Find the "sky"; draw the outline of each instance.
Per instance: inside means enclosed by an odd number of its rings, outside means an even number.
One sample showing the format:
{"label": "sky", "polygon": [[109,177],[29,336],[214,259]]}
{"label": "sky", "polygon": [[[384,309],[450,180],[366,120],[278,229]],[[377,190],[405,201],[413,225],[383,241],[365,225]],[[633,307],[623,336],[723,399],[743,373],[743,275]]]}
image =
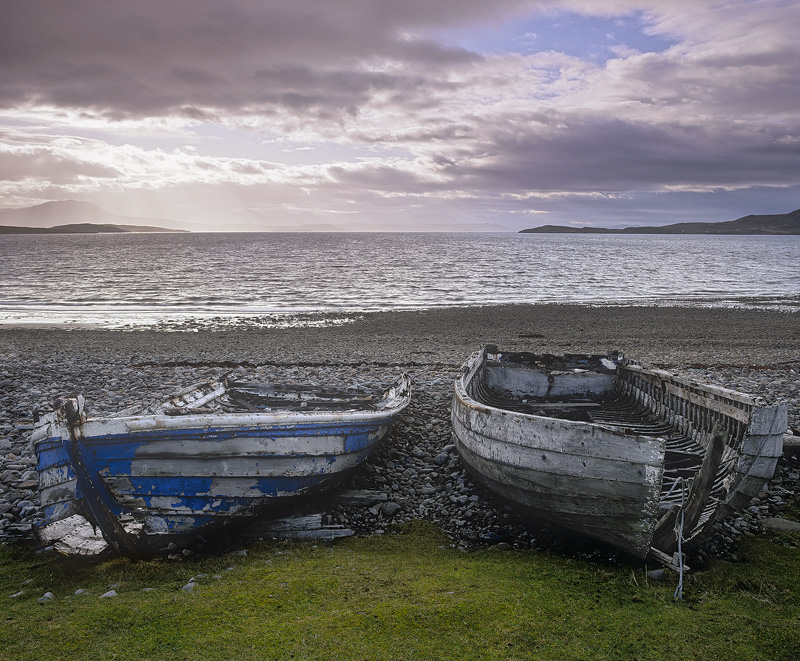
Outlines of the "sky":
{"label": "sky", "polygon": [[22,208],[65,198],[91,202],[115,213],[169,220],[169,226],[196,230],[511,231],[548,224],[615,227],[732,220],[745,215],[787,213],[800,207],[800,6],[799,0],[267,0],[70,0],[0,0],[0,208]]}

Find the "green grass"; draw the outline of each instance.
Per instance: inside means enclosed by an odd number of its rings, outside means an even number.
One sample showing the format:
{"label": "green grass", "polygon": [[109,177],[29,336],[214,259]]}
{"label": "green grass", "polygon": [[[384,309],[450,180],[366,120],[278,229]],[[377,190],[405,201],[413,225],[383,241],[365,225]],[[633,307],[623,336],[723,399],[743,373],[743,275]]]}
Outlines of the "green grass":
{"label": "green grass", "polygon": [[[684,602],[674,602],[675,579],[653,583],[633,566],[612,566],[531,551],[480,551],[466,554],[453,549],[437,528],[424,524],[412,524],[380,537],[343,540],[332,546],[267,544],[250,547],[246,556],[232,555],[179,562],[114,560],[84,565],[58,558],[44,558],[24,550],[0,547],[0,658],[17,659],[723,659],[800,659],[800,552],[793,537],[758,537],[738,548],[738,562],[721,562],[686,579]],[[181,591],[191,576],[201,575],[193,592]],[[115,583],[117,598],[97,598]],[[56,597],[46,604],[37,601],[48,590]],[[74,595],[79,587],[91,594]]]}

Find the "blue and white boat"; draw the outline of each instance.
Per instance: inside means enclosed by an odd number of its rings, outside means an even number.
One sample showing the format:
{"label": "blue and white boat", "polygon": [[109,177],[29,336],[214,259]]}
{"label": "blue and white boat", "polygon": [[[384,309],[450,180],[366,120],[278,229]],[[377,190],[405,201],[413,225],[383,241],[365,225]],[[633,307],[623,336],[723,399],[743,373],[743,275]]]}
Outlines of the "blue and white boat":
{"label": "blue and white boat", "polygon": [[39,486],[44,515],[38,530],[41,540],[66,553],[93,554],[110,545],[123,554],[146,554],[188,545],[199,536],[208,539],[215,530],[232,522],[255,517],[267,517],[290,499],[332,488],[366,459],[386,434],[395,416],[409,404],[411,393],[410,379],[405,374],[378,397],[352,391],[340,392],[304,386],[280,386],[215,380],[193,387],[157,407],[142,411],[124,411],[117,417],[87,417],[82,395],[58,400],[54,411],[40,419],[30,440],[38,460]]}

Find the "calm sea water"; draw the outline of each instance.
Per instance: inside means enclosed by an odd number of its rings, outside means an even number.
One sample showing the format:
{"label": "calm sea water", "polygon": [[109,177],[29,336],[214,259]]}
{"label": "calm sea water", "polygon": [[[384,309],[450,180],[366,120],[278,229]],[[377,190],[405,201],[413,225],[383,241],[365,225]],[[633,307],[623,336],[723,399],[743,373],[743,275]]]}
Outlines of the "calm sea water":
{"label": "calm sea water", "polygon": [[800,237],[556,235],[506,234],[263,234],[188,234],[8,235],[0,237],[0,324],[80,323],[111,327],[196,326],[246,322],[261,325],[321,324],[340,323],[363,311],[535,302],[769,306],[790,310],[800,309]]}

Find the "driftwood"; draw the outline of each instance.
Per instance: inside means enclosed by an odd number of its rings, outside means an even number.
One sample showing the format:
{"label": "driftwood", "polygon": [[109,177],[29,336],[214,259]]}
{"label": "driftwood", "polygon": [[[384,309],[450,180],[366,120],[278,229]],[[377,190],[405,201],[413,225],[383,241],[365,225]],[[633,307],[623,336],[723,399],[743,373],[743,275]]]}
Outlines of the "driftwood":
{"label": "driftwood", "polygon": [[[309,513],[305,511],[297,511],[290,515],[277,519],[263,520],[252,524],[242,531],[239,536],[246,539],[291,539],[295,540],[310,539],[332,540],[338,538],[352,536],[356,533],[343,525],[329,524],[323,524],[321,512]],[[369,507],[388,500],[388,496],[384,492],[376,490],[348,490],[329,495],[326,499],[326,505],[336,504],[354,507]]]}
{"label": "driftwood", "polygon": [[783,436],[783,448],[784,452],[800,452],[800,436],[790,433],[788,433]]}

